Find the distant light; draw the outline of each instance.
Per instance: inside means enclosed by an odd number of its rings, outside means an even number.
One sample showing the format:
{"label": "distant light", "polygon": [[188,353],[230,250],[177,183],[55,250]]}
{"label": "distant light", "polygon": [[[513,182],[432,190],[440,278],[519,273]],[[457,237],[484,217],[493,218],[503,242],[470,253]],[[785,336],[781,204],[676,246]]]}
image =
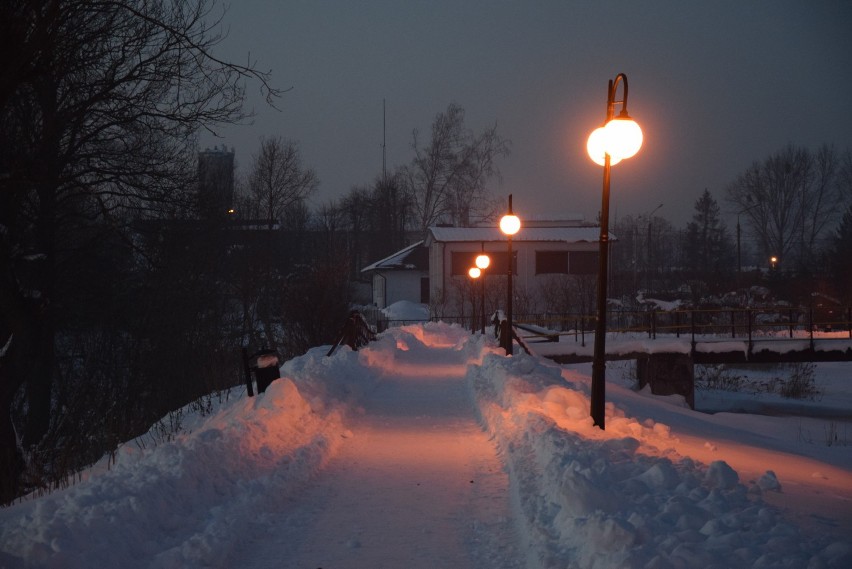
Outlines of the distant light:
{"label": "distant light", "polygon": [[499,224],[501,231],[505,234],[510,236],[516,234],[520,229],[521,225],[521,221],[515,214],[509,214],[502,217]]}
{"label": "distant light", "polygon": [[231,208],[227,210],[227,213],[230,214],[234,214],[235,212],[236,211],[232,208]]}
{"label": "distant light", "polygon": [[480,277],[481,273],[480,269],[476,267],[471,267],[473,268],[470,268],[468,273],[470,277],[475,279]]}
{"label": "distant light", "polygon": [[488,255],[482,254],[476,257],[475,262],[476,265],[479,269],[484,270],[488,268],[490,264],[490,258]]}

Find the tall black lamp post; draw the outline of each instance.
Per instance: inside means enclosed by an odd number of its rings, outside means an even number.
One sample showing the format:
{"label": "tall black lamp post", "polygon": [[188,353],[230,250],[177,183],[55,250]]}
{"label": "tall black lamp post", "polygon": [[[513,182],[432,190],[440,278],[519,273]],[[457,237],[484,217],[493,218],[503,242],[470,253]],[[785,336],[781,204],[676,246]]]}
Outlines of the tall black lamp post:
{"label": "tall black lamp post", "polygon": [[[603,126],[592,132],[587,143],[587,150],[591,159],[603,167],[603,181],[599,249],[599,264],[597,294],[597,308],[591,389],[591,415],[595,426],[605,429],[605,392],[606,318],[608,255],[608,228],[610,181],[610,172],[611,166],[636,154],[642,143],[642,132],[637,123],[630,118],[627,112],[628,84],[626,75],[621,73],[608,83],[606,118]],[[616,100],[616,92],[620,82],[623,86],[623,100]],[[616,117],[614,111],[617,103],[621,104],[621,113]]]}
{"label": "tall black lamp post", "polygon": [[508,205],[508,213],[502,217],[499,223],[500,230],[507,236],[508,247],[507,270],[507,330],[505,335],[503,347],[508,355],[512,354],[513,299],[512,284],[512,236],[520,230],[521,224],[520,219],[512,212],[512,196],[510,193]]}
{"label": "tall black lamp post", "polygon": [[486,323],[485,304],[485,282],[486,270],[490,264],[490,257],[484,253],[484,242],[483,245],[483,252],[475,258],[475,266],[480,270],[481,274],[481,319],[482,323],[481,334],[485,334]]}
{"label": "tall black lamp post", "polygon": [[468,273],[472,280],[472,303],[471,326],[471,333],[475,333],[477,328],[476,315],[476,281],[484,276],[481,269],[475,266],[469,269]]}

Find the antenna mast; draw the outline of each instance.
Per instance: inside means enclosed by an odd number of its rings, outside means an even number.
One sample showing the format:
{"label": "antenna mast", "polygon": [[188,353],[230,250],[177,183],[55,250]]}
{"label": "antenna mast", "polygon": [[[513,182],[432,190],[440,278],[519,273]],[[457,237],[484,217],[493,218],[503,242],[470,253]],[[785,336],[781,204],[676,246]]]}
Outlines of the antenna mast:
{"label": "antenna mast", "polygon": [[385,100],[383,97],[383,133],[382,156],[382,175],[383,181],[386,181],[386,115]]}

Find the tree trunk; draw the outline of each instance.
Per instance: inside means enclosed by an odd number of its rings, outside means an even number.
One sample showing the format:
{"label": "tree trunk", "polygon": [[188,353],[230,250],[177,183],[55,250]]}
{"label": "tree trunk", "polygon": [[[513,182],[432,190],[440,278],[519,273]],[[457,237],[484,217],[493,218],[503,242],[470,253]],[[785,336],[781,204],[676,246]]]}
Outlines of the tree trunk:
{"label": "tree trunk", "polygon": [[25,348],[30,355],[29,372],[26,377],[28,409],[23,441],[25,447],[31,447],[39,443],[49,429],[55,353],[55,308],[53,304],[56,280],[56,232],[59,221],[57,211],[57,194],[59,190],[59,136],[57,120],[57,90],[55,82],[48,78],[40,86],[39,99],[43,117],[41,137],[42,150],[40,157],[43,166],[38,185],[39,209],[36,221],[37,252],[43,255],[42,269],[39,273],[37,296],[34,300],[37,304],[37,309],[33,311],[31,345]]}

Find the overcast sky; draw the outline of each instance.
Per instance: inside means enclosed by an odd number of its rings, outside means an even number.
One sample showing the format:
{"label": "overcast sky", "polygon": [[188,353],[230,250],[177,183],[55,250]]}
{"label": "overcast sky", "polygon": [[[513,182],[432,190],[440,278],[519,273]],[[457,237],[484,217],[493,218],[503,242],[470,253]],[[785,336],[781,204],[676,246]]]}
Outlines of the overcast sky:
{"label": "overcast sky", "polygon": [[266,107],[255,86],[250,86],[250,104],[257,114],[253,125],[221,129],[222,138],[202,137],[201,148],[224,144],[235,148],[239,171],[247,172],[261,137],[282,136],[298,142],[306,165],[315,169],[322,184],[313,204],[340,197],[354,185],[369,184],[382,170],[383,99],[386,103],[386,152],[388,169],[410,162],[413,128],[428,135],[434,117],[454,101],[466,110],[466,125],[477,133],[495,122],[499,133],[512,142],[512,154],[498,162],[503,180],[494,180],[489,190],[499,197],[512,193],[519,214],[578,213],[593,221],[600,208],[602,169],[586,157],[585,139],[605,118],[607,82],[622,71],[629,79],[628,111],[643,128],[646,142],[638,155],[613,167],[611,215],[643,215],[664,203],[658,214],[681,226],[691,218],[695,202],[706,187],[727,211],[723,189],[748,166],[791,143],[813,149],[824,143],[852,149],[852,1],[571,1],[495,0],[460,1],[233,0],[225,17],[230,32],[219,53],[242,63],[250,56],[262,68],[271,69],[276,87],[291,88],[278,102],[279,112]]}

